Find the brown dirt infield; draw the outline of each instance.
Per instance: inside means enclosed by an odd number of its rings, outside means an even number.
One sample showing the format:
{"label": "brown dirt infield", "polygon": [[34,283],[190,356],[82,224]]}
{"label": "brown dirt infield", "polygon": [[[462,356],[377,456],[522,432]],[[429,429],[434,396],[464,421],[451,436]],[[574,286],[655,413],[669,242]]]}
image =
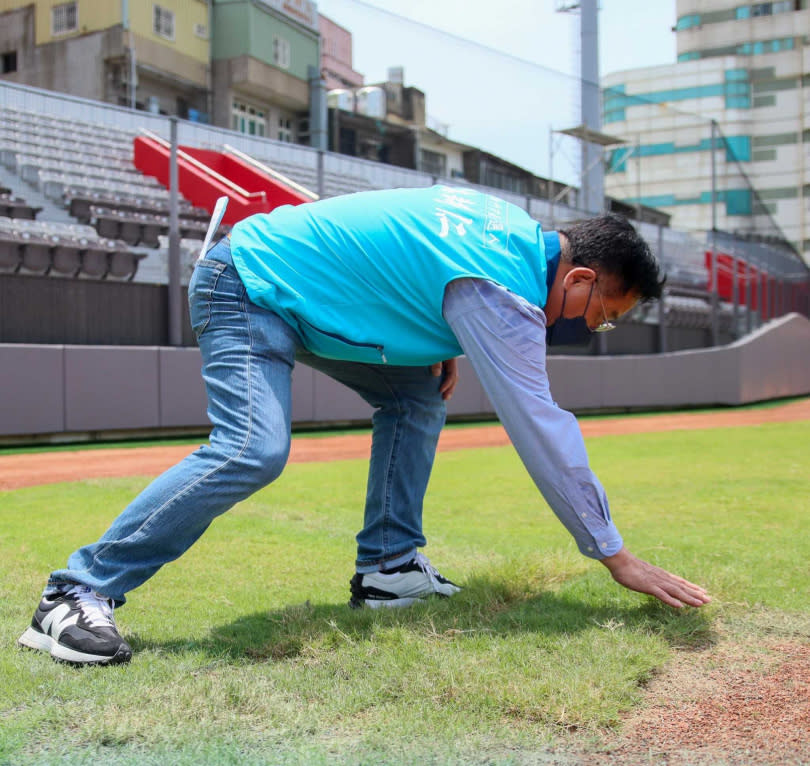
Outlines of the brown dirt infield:
{"label": "brown dirt infield", "polygon": [[[185,444],[173,446],[133,447],[90,450],[78,448],[74,451],[48,452],[0,456],[0,491],[44,484],[89,479],[159,474],[189,454],[195,448]],[[810,398],[764,409],[734,409],[695,413],[676,413],[582,420],[580,426],[585,438],[620,434],[742,426],[810,419]],[[370,435],[366,433],[316,438],[294,438],[289,462],[328,461],[368,457],[370,450]],[[501,425],[445,429],[440,439],[439,450],[445,451],[476,447],[504,446],[510,443]]]}
{"label": "brown dirt infield", "polygon": [[[701,651],[677,651],[669,665],[646,686],[644,702],[624,718],[620,733],[608,733],[587,753],[560,748],[558,761],[554,754],[540,760],[543,764],[630,766],[645,764],[681,766],[810,766],[810,644],[805,629],[780,638],[730,639],[720,628],[720,641]],[[117,448],[0,456],[0,490],[75,480],[136,475],[157,475],[193,450],[189,445],[165,447]],[[605,435],[727,427],[810,420],[810,397],[772,408],[638,416],[579,421],[585,439]],[[323,461],[367,457],[370,449],[369,434],[293,439],[290,462]],[[509,439],[499,425],[444,430],[439,450],[506,445]]]}
{"label": "brown dirt infield", "polygon": [[732,641],[723,636],[709,652],[678,652],[664,672],[654,678],[645,691],[646,702],[626,717],[620,735],[607,735],[600,752],[591,755],[588,761],[614,766],[633,764],[659,764],[666,766],[805,766],[810,763],[810,644],[770,639],[754,647],[748,639]]}

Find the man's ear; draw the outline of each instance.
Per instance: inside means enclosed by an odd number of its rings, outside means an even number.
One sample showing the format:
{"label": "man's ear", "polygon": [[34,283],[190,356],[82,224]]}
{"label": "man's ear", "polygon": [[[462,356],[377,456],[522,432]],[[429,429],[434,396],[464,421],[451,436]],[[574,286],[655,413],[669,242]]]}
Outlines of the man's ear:
{"label": "man's ear", "polygon": [[592,268],[581,266],[577,266],[570,269],[566,274],[563,281],[563,287],[567,290],[579,283],[583,283],[589,287],[596,279],[596,273]]}

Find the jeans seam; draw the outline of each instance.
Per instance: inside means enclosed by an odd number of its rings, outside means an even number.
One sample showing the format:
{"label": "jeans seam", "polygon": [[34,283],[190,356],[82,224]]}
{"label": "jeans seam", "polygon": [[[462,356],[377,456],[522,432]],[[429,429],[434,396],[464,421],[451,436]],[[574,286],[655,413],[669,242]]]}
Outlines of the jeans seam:
{"label": "jeans seam", "polygon": [[383,552],[385,556],[389,555],[389,537],[388,532],[392,494],[392,477],[395,469],[396,457],[398,449],[401,431],[398,421],[394,423],[394,433],[392,439],[386,474],[384,495],[385,501],[383,516],[382,538],[383,548]]}
{"label": "jeans seam", "polygon": [[[382,494],[384,502],[382,521],[381,540],[384,559],[389,557],[388,548],[389,541],[388,534],[388,525],[390,514],[392,487],[391,477],[393,473],[400,436],[399,419],[397,418],[394,425],[394,432],[388,457],[388,462],[385,475],[385,486]],[[399,416],[402,412],[401,399],[384,375],[380,376],[397,408]]]}
{"label": "jeans seam", "polygon": [[[246,320],[249,341],[246,365],[246,372],[248,391],[248,426],[243,444],[237,455],[230,457],[169,498],[149,515],[140,526],[124,539],[126,540],[141,532],[151,524],[157,515],[165,511],[167,507],[204,481],[210,478],[229,464],[243,455],[250,441],[253,424],[253,390],[251,372],[251,358],[254,342],[250,318],[245,306],[245,294],[243,290],[243,296],[239,303]],[[111,541],[94,553],[90,566],[81,571],[87,572],[108,549],[122,540]]]}

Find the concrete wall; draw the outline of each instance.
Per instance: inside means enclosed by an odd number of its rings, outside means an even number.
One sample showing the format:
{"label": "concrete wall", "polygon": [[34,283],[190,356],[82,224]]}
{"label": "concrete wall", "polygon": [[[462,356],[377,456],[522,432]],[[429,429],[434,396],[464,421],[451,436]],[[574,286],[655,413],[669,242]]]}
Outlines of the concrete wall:
{"label": "concrete wall", "polygon": [[[170,433],[179,429],[206,430],[205,395],[199,372],[200,358],[197,348],[136,347],[0,344],[0,440],[10,442],[28,439],[58,440],[137,432]],[[720,404],[731,405],[810,393],[810,320],[794,314],[772,321],[745,339],[724,347],[656,355],[609,357],[550,357],[548,361],[553,394],[559,406],[574,410],[661,408]],[[293,375],[294,399],[292,418],[295,424],[367,422],[372,409],[352,392],[310,368],[298,364]],[[492,408],[465,358],[460,360],[462,381],[447,409],[450,417],[492,416]]]}
{"label": "concrete wall", "polygon": [[736,342],[720,347],[651,355],[636,355],[593,357],[549,357],[548,364],[552,395],[561,407],[574,410],[588,410],[634,408],[665,408],[707,405],[737,405],[764,400],[810,393],[810,320],[798,314],[791,314],[768,323],[755,332]]}

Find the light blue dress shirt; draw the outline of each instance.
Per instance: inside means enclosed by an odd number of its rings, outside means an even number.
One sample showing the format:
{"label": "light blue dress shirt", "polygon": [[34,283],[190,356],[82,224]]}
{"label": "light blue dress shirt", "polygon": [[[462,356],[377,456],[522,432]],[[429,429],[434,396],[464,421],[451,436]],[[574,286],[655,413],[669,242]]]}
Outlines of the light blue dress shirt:
{"label": "light blue dress shirt", "polygon": [[545,314],[541,309],[497,284],[486,280],[465,278],[452,281],[445,290],[443,313],[471,364],[527,470],[555,514],[574,537],[581,552],[597,560],[615,554],[623,547],[622,539],[612,520],[605,491],[589,467],[582,434],[574,416],[556,405],[552,398],[546,369]]}

